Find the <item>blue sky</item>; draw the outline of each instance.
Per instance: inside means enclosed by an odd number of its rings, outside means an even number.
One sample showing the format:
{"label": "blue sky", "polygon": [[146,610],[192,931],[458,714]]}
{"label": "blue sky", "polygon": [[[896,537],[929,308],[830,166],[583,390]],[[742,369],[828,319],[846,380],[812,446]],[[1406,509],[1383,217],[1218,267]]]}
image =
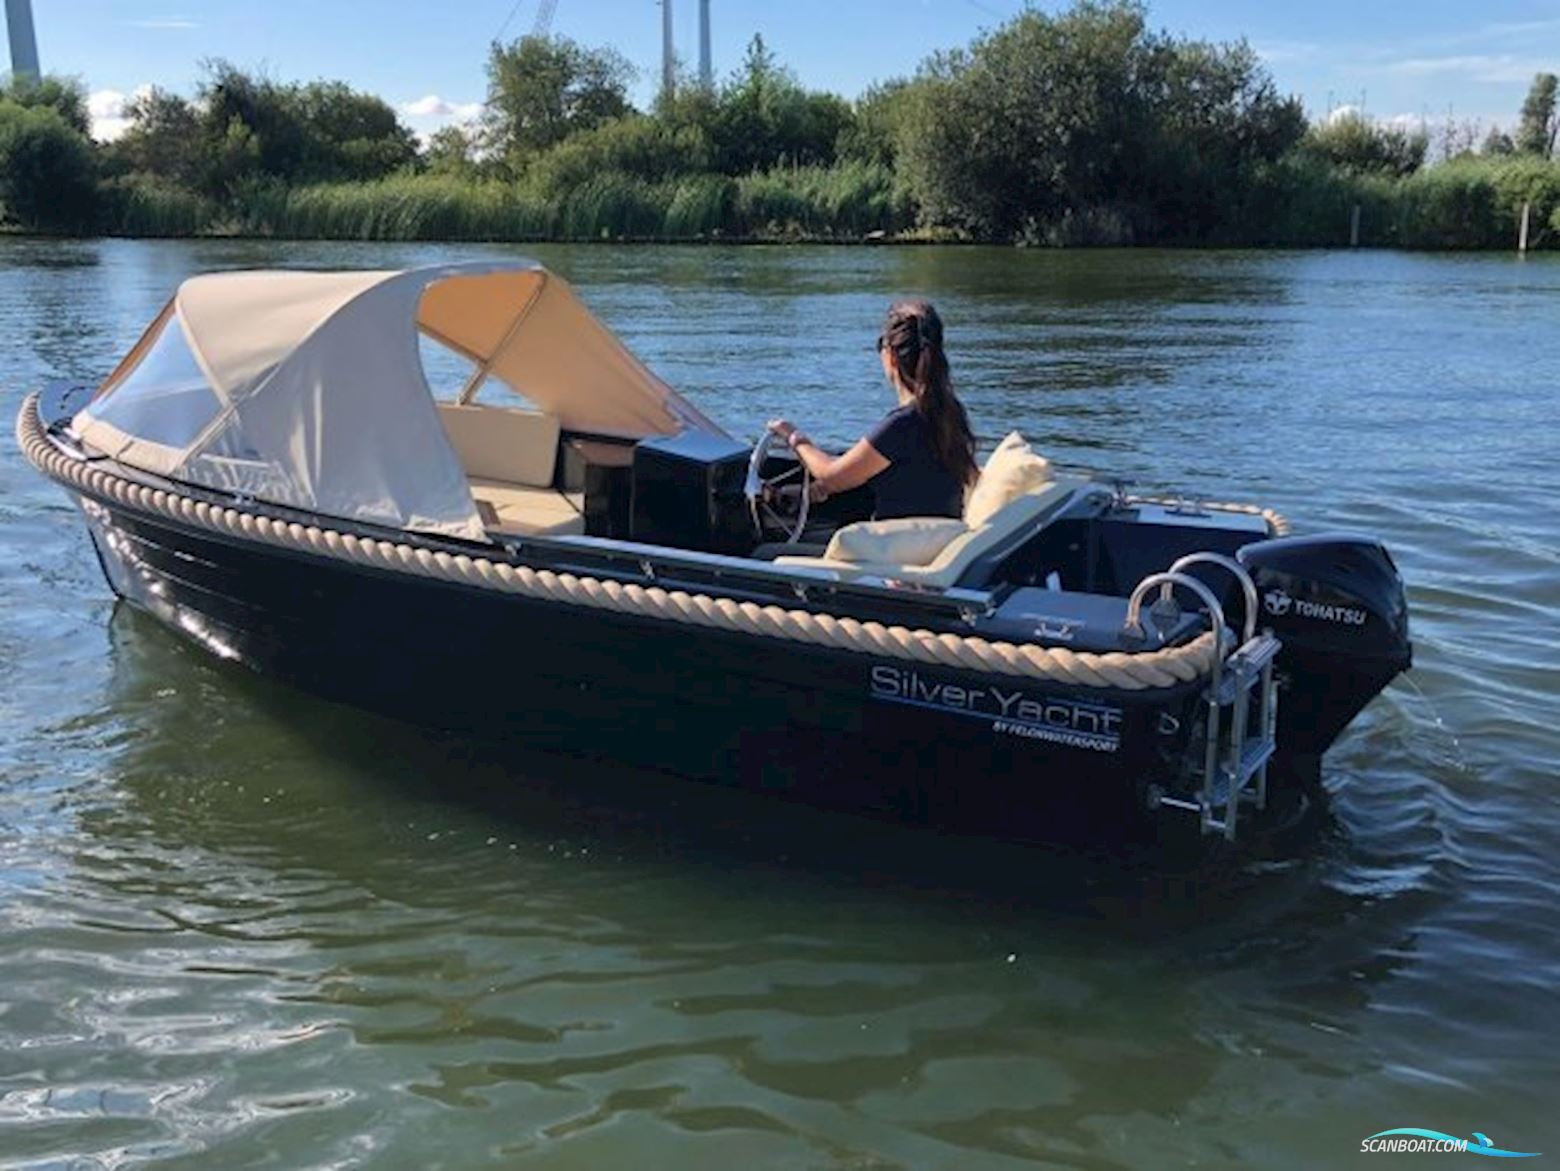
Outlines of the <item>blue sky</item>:
{"label": "blue sky", "polygon": [[[224,57],[284,79],[339,78],[386,97],[421,131],[473,113],[483,97],[485,48],[513,11],[508,37],[529,30],[539,0],[441,0],[33,0],[43,68],[80,76],[87,84],[104,131],[112,132],[118,101],[149,82],[188,92],[198,79],[201,58]],[[1282,90],[1300,95],[1315,117],[1338,105],[1360,105],[1381,118],[1473,119],[1511,123],[1534,71],[1560,69],[1560,5],[1554,0],[1393,0],[1313,0],[1301,5],[1230,0],[1160,0],[1149,7],[1153,25],[1218,41],[1245,37],[1262,54]],[[961,44],[1025,7],[1014,0],[713,0],[714,55],[718,75],[733,67],[752,33],[759,32],[806,84],[854,96],[874,80],[909,73],[931,50]],[[647,101],[659,72],[660,12],[655,0],[558,0],[553,29],[587,44],[612,44],[641,69],[636,99]],[[691,62],[696,54],[696,0],[673,0],[680,54]]]}

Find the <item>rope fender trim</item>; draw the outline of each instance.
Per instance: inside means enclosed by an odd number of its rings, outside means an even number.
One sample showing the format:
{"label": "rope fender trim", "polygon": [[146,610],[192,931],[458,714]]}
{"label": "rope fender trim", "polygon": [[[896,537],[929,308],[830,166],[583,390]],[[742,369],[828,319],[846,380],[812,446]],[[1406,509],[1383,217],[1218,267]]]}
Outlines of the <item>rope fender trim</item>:
{"label": "rope fender trim", "polygon": [[1078,687],[1139,691],[1191,682],[1211,672],[1215,637],[1211,631],[1184,645],[1137,653],[1092,653],[1001,642],[713,596],[576,575],[376,539],[271,518],[141,485],[62,454],[50,441],[37,415],[37,393],[25,398],[16,422],[17,443],[31,463],[55,482],[127,506],[212,531],[347,562],[533,598],[949,668],[1042,680]]}

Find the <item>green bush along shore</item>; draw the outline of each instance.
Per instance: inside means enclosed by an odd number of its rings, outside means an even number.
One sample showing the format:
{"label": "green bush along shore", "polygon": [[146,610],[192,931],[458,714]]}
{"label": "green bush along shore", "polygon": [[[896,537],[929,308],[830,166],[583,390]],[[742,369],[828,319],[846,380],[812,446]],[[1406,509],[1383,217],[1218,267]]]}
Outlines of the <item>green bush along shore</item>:
{"label": "green bush along shore", "polygon": [[1495,126],[1475,149],[1475,127],[1446,126],[1434,152],[1425,130],[1375,121],[1347,108],[1311,123],[1296,99],[1281,95],[1249,46],[1193,41],[1150,29],[1145,8],[1125,0],[1082,0],[1056,16],[1030,9],[964,47],[933,55],[906,78],[877,85],[853,102],[804,88],[756,37],[732,78],[711,90],[684,81],[642,113],[627,98],[634,71],[616,52],[535,36],[490,48],[483,114],[419,140],[386,102],[337,82],[285,83],[212,61],[193,99],[153,88],[129,103],[127,130],[113,142],[92,141],[83,85],[66,79],[13,80],[0,87],[0,222],[15,231],[141,236],[241,235],[352,240],[834,240],[881,238],[1071,245],[1337,246],[1348,243],[1356,213],[1360,245],[1429,249],[1513,249],[1526,206],[1530,248],[1560,247],[1560,160],[1556,160],[1556,75],[1538,73],[1511,134]]}

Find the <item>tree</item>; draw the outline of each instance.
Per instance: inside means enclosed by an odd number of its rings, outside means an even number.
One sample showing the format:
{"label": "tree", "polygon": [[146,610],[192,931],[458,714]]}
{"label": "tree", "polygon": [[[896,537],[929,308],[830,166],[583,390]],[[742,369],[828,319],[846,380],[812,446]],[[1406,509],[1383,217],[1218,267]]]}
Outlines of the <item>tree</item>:
{"label": "tree", "polygon": [[489,56],[485,134],[490,151],[518,170],[532,157],[575,133],[595,128],[632,111],[626,92],[635,72],[623,57],[611,49],[587,49],[566,38],[528,36],[507,46],[493,43]]}
{"label": "tree", "polygon": [[1373,122],[1357,111],[1347,110],[1310,130],[1305,143],[1306,149],[1335,167],[1358,174],[1384,174],[1396,177],[1411,174],[1423,165],[1428,148],[1428,137],[1422,132],[1410,132],[1400,127],[1384,126]]}
{"label": "tree", "polygon": [[208,161],[203,185],[212,196],[230,196],[241,184],[263,177],[301,178],[302,130],[287,103],[285,87],[269,79],[245,73],[224,60],[204,62],[207,75],[198,88],[198,100],[203,109],[201,139]]}
{"label": "tree", "polygon": [[475,155],[477,145],[472,134],[461,126],[448,125],[430,135],[422,155],[423,164],[429,173],[466,177],[472,176],[476,170]]}
{"label": "tree", "polygon": [[1296,102],[1279,96],[1250,48],[1181,41],[1147,31],[1144,9],[1135,3],[1082,1],[1058,16],[1029,9],[965,49],[932,57],[903,95],[904,107],[895,124],[897,166],[927,220],[987,237],[1033,236],[1055,240],[1194,236],[1219,220],[1250,169],[1273,161],[1292,145],[1304,127]]}
{"label": "tree", "polygon": [[319,81],[303,85],[281,83],[246,73],[222,60],[208,63],[208,76],[199,89],[200,124],[199,139],[203,165],[202,187],[212,196],[229,196],[243,183],[266,180],[303,183],[368,180],[381,177],[412,163],[416,157],[416,139],[381,98],[355,91],[343,83]]}
{"label": "tree", "polygon": [[833,94],[806,91],[789,71],[780,67],[760,34],[752,37],[743,63],[718,97],[713,129],[719,169],[728,174],[742,174],[783,164],[801,165],[833,163],[839,139],[855,119],[849,104]]}
{"label": "tree", "polygon": [[153,88],[134,97],[124,108],[129,124],[124,134],[107,148],[110,158],[126,170],[152,175],[183,187],[195,188],[201,181],[204,167],[200,114],[187,99],[158,88]]}
{"label": "tree", "polygon": [[575,189],[607,174],[625,175],[652,183],[694,172],[711,170],[713,153],[707,133],[697,125],[672,125],[660,119],[636,113],[576,134],[535,158],[528,169],[527,178],[549,197],[562,199]]}
{"label": "tree", "polygon": [[1442,163],[1473,156],[1479,140],[1480,124],[1477,119],[1458,119],[1449,117],[1440,127],[1438,157]]}
{"label": "tree", "polygon": [[1557,77],[1554,73],[1540,73],[1535,76],[1523,105],[1514,144],[1517,151],[1526,154],[1533,154],[1548,158],[1553,155],[1560,123],[1557,112]]}
{"label": "tree", "polygon": [[1492,125],[1485,138],[1481,147],[1480,153],[1487,156],[1508,156],[1514,153],[1515,147],[1511,136],[1500,129],[1499,125]]}
{"label": "tree", "polygon": [[905,108],[905,93],[910,83],[901,78],[872,86],[854,103],[853,118],[842,132],[836,145],[836,156],[892,167],[895,162],[899,123]]}
{"label": "tree", "polygon": [[0,100],[0,204],[7,218],[26,229],[73,230],[89,227],[94,214],[97,173],[90,140],[56,108],[47,104],[28,107],[8,100]]}
{"label": "tree", "polygon": [[85,87],[78,79],[51,75],[40,78],[10,75],[0,82],[0,101],[8,101],[25,108],[46,108],[55,110],[72,130],[84,137],[90,137],[91,124]]}
{"label": "tree", "polygon": [[1121,180],[1143,230],[1160,238],[1181,239],[1233,234],[1233,225],[1256,210],[1248,206],[1257,173],[1290,151],[1306,134],[1306,120],[1299,100],[1281,96],[1251,47],[1243,42],[1225,45],[1149,36],[1143,46],[1144,63],[1135,68],[1145,107],[1141,161]]}
{"label": "tree", "polygon": [[398,118],[394,110],[379,97],[356,91],[341,82],[317,81],[290,90],[285,96],[302,129],[301,179],[305,181],[363,181],[382,177],[411,164],[417,155],[416,137]]}

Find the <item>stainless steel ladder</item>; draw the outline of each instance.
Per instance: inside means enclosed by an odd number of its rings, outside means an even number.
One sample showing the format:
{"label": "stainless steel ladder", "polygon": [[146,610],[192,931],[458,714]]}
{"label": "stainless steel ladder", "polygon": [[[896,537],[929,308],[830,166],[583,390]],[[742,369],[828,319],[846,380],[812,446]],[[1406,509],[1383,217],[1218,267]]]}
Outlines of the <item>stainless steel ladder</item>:
{"label": "stainless steel ladder", "polygon": [[1222,639],[1225,624],[1222,605],[1205,584],[1185,571],[1193,565],[1214,565],[1231,573],[1241,586],[1245,610],[1242,643],[1226,657],[1219,648],[1203,698],[1206,709],[1205,744],[1201,783],[1194,799],[1157,792],[1152,804],[1197,813],[1203,834],[1219,833],[1232,842],[1236,837],[1239,811],[1243,802],[1266,808],[1268,765],[1276,750],[1277,694],[1274,681],[1274,661],[1283,644],[1270,631],[1256,632],[1258,604],[1256,588],[1245,568],[1232,558],[1212,552],[1198,552],[1180,558],[1165,572],[1151,575],[1140,582],[1129,599],[1125,629],[1146,638],[1141,619],[1142,602],[1157,585],[1161,595],[1150,611],[1175,605],[1173,593],[1177,586],[1192,592],[1208,609],[1216,639]]}

